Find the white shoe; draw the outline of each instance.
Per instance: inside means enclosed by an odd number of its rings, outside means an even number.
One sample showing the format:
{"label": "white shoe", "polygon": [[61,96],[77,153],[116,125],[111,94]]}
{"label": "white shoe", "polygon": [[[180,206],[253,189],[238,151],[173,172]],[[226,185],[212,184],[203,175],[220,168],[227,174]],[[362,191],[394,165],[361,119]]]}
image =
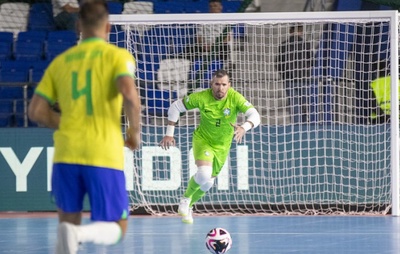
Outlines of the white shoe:
{"label": "white shoe", "polygon": [[58,229],[58,237],[56,249],[56,254],[76,254],[78,250],[79,245],[76,226],[70,223],[64,222],[63,222],[59,224]]}
{"label": "white shoe", "polygon": [[191,198],[187,198],[183,197],[180,202],[178,210],[178,214],[182,216],[184,216],[188,215],[189,211],[189,207],[191,200]]}
{"label": "white shoe", "polygon": [[191,206],[188,210],[188,214],[182,218],[182,222],[188,224],[193,224],[193,215],[192,217],[193,212],[193,208]]}

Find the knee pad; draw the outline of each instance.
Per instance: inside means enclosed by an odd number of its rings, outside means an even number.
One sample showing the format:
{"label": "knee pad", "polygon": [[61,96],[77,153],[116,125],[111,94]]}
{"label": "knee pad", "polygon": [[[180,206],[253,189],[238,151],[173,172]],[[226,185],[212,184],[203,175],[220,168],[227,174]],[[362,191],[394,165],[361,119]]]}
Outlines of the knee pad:
{"label": "knee pad", "polygon": [[205,192],[207,192],[214,184],[215,177],[212,177],[211,179],[202,185],[200,187],[201,190]]}
{"label": "knee pad", "polygon": [[197,171],[194,177],[195,182],[201,186],[209,181],[212,177],[212,167],[210,166],[200,166]]}

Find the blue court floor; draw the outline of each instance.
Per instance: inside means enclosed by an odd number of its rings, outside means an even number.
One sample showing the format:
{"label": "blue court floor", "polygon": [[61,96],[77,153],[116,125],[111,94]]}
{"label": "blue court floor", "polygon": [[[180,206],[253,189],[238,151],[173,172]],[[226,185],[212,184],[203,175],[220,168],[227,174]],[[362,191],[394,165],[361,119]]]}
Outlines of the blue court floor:
{"label": "blue court floor", "polygon": [[[323,254],[361,253],[366,254],[400,253],[400,218],[388,216],[269,216],[229,216],[211,217],[207,216],[195,217],[194,225],[187,225],[180,222],[180,217],[168,217],[134,216],[130,217],[128,233],[124,241],[118,245],[107,247],[86,244],[82,245],[79,253],[144,254],[205,254],[210,253],[205,249],[204,239],[208,231],[215,227],[222,227],[230,231],[233,241],[233,246],[228,254],[278,254],[282,253]],[[37,254],[54,253],[54,246],[56,235],[57,218],[53,216],[16,216],[4,214],[0,218],[0,253]],[[86,217],[84,223],[89,222]]]}

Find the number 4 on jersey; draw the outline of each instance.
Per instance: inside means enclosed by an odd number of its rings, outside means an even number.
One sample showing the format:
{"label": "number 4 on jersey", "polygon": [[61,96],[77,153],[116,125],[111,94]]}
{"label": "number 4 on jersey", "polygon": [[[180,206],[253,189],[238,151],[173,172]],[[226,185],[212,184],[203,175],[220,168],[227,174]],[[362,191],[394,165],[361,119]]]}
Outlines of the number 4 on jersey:
{"label": "number 4 on jersey", "polygon": [[85,96],[86,96],[86,109],[87,115],[92,115],[93,113],[92,101],[91,92],[91,70],[87,70],[86,73],[85,85],[82,89],[78,90],[78,72],[72,72],[72,96],[74,100],[76,100],[80,98],[78,97]]}

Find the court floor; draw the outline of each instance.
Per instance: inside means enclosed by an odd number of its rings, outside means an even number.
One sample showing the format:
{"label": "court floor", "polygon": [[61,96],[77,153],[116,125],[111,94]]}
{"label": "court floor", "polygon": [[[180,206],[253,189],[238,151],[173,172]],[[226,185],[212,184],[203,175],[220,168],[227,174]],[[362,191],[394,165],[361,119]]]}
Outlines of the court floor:
{"label": "court floor", "polygon": [[[118,245],[107,247],[83,244],[80,249],[79,253],[146,254],[205,254],[210,253],[205,249],[204,239],[207,232],[214,227],[224,227],[232,234],[233,246],[228,254],[279,254],[283,253],[326,254],[359,253],[367,254],[400,253],[400,218],[388,216],[269,216],[204,216],[196,217],[193,225],[182,224],[179,217],[130,216],[128,233],[124,241]],[[0,219],[0,253],[37,254],[54,253],[57,219],[54,215],[34,215],[16,216],[12,214],[1,214]],[[86,217],[84,223],[89,222]]]}

